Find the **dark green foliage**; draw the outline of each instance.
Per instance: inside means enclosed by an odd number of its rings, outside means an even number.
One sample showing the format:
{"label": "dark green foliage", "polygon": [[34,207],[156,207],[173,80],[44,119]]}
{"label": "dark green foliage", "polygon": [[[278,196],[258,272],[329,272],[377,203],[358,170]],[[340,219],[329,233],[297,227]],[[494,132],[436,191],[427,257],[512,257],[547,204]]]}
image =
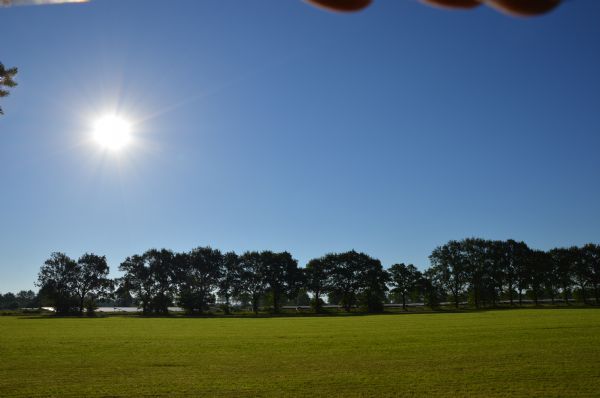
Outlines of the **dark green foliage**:
{"label": "dark green foliage", "polygon": [[240,256],[241,278],[241,293],[246,293],[251,303],[253,312],[258,313],[260,300],[266,289],[266,284],[262,275],[262,260],[260,252],[252,251],[254,252],[247,252]]}
{"label": "dark green foliage", "polygon": [[[187,253],[174,253],[168,250],[149,250],[142,255],[129,256],[119,267],[125,276],[114,281],[108,280],[108,267],[104,257],[86,253],[76,262],[61,253],[53,253],[40,270],[37,283],[41,289],[37,297],[31,292],[20,292],[21,297],[10,294],[0,295],[0,307],[10,309],[26,306],[54,306],[60,314],[92,308],[98,305],[140,306],[145,314],[167,314],[169,306],[176,303],[191,313],[207,311],[220,298],[223,311],[228,315],[235,307],[247,309],[250,304],[253,312],[258,313],[261,307],[269,307],[277,314],[283,305],[311,305],[316,313],[322,312],[325,296],[329,303],[341,306],[347,312],[357,308],[372,312],[383,312],[385,302],[401,301],[405,311],[408,297],[413,302],[423,302],[432,308],[450,304],[457,308],[466,300],[475,308],[497,306],[507,300],[512,306],[517,296],[520,306],[526,297],[536,304],[547,299],[552,301],[561,294],[566,304],[574,297],[585,304],[598,303],[600,284],[600,246],[591,243],[582,247],[558,248],[547,252],[530,249],[524,242],[487,240],[479,238],[469,238],[458,241],[453,240],[434,249],[430,257],[431,267],[422,273],[413,265],[395,264],[386,272],[379,260],[353,250],[342,253],[332,253],[310,260],[304,269],[299,269],[296,261],[289,252],[249,251],[240,256],[233,252],[223,254],[218,250],[207,247],[199,247]],[[109,296],[114,284],[118,285],[115,294]],[[392,292],[387,295],[388,285]]]}
{"label": "dark green foliage", "polygon": [[100,256],[93,254],[86,253],[77,260],[77,277],[74,284],[73,289],[75,295],[79,300],[79,310],[82,314],[85,308],[89,312],[94,312],[94,305],[85,305],[86,300],[90,303],[94,303],[100,298],[107,297],[113,287],[113,281],[108,278],[109,270],[105,256]]}
{"label": "dark green foliage", "polygon": [[223,256],[220,251],[207,247],[199,247],[188,253],[178,255],[178,269],[179,275],[177,279],[179,286],[179,305],[191,313],[197,311],[202,313],[208,310],[210,304],[214,304],[215,300],[214,292],[217,288],[222,274]]}
{"label": "dark green foliage", "polygon": [[328,290],[332,297],[339,297],[338,303],[348,312],[356,305],[366,308],[368,312],[378,312],[382,311],[387,288],[386,283],[389,275],[382,269],[381,262],[363,253],[352,251],[337,254],[333,253],[326,255],[322,259],[328,270]]}
{"label": "dark green foliage", "polygon": [[293,259],[290,253],[286,252],[276,253],[269,251],[264,251],[260,253],[259,268],[259,272],[264,284],[264,289],[270,293],[272,300],[273,312],[278,313],[280,309],[282,299],[289,297],[298,292],[301,275],[297,265],[297,260]]}
{"label": "dark green foliage", "polygon": [[56,252],[51,254],[51,256],[44,264],[39,271],[37,284],[40,288],[40,296],[55,308],[58,314],[66,314],[74,311],[78,306],[78,301],[75,292],[75,287],[77,283],[78,274],[77,263],[65,254]]}
{"label": "dark green foliage", "polygon": [[392,265],[389,270],[390,278],[390,284],[392,287],[392,293],[397,297],[401,298],[404,310],[406,310],[406,300],[408,296],[418,288],[423,277],[420,271],[412,264],[406,265],[402,263]]}
{"label": "dark green foliage", "polygon": [[40,295],[46,303],[56,308],[57,313],[64,314],[77,310],[80,314],[84,312],[86,298],[94,301],[100,297],[107,295],[112,288],[112,280],[108,279],[109,269],[105,257],[92,254],[85,254],[76,262],[63,253],[53,253],[40,269],[37,285],[41,288]]}
{"label": "dark green foliage", "polygon": [[0,309],[7,310],[14,310],[22,308],[35,308],[40,306],[40,302],[38,297],[33,291],[29,290],[28,291],[22,290],[16,294],[8,292],[4,295],[0,294]]}
{"label": "dark green foliage", "polygon": [[225,302],[223,306],[224,312],[229,315],[231,311],[231,302],[232,298],[238,296],[242,289],[242,272],[238,255],[234,252],[228,252],[223,257],[221,277],[218,282],[218,294],[223,298]]}
{"label": "dark green foliage", "polygon": [[141,255],[136,255],[129,257],[120,265],[119,269],[125,273],[121,281],[123,289],[132,294],[137,300],[142,309],[144,314],[157,313],[165,314],[168,313],[168,308],[173,302],[176,292],[177,270],[175,266],[175,255],[171,251],[164,249],[160,250],[152,249]]}
{"label": "dark green foliage", "polygon": [[433,251],[429,258],[432,266],[430,275],[432,279],[432,285],[436,285],[449,292],[453,299],[456,308],[459,307],[461,296],[465,291],[467,284],[468,277],[466,260],[462,254],[462,248],[460,242],[455,241],[451,241],[446,244],[435,249]]}
{"label": "dark green foliage", "polygon": [[557,248],[551,250],[549,253],[553,263],[553,268],[559,285],[562,290],[563,299],[568,305],[568,300],[570,296],[570,291],[573,284],[572,276],[573,264],[574,260],[573,256],[574,252],[572,250],[564,248]]}
{"label": "dark green foliage", "polygon": [[590,285],[593,289],[594,298],[596,303],[600,303],[600,245],[589,243],[584,246],[581,250],[582,260],[586,263],[589,282]]}
{"label": "dark green foliage", "polygon": [[304,275],[304,285],[306,289],[313,294],[313,298],[311,301],[311,305],[317,314],[322,311],[323,300],[322,296],[327,293],[330,289],[329,275],[331,270],[327,265],[328,263],[325,258],[317,258],[309,261],[303,271]]}
{"label": "dark green foliage", "polygon": [[[17,84],[14,79],[19,70],[16,67],[7,69],[0,61],[0,98],[5,97],[9,95],[9,91],[4,88],[11,88],[16,86]],[[0,106],[0,115],[5,114]]]}

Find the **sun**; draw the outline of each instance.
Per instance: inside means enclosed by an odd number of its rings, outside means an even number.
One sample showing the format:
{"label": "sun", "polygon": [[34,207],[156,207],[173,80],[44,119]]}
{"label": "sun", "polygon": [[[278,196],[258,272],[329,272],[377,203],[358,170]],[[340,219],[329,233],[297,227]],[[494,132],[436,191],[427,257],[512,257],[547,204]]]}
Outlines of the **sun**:
{"label": "sun", "polygon": [[94,125],[93,136],[95,141],[103,148],[113,151],[119,151],[128,145],[131,140],[131,124],[125,119],[119,116],[113,115],[105,115],[96,121]]}

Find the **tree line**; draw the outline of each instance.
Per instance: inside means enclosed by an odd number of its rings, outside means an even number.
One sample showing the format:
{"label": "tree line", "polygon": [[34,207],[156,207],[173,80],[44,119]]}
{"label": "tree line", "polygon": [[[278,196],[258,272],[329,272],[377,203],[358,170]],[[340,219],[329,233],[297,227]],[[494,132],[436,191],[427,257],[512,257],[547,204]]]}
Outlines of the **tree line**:
{"label": "tree line", "polygon": [[404,310],[410,302],[422,302],[433,308],[443,305],[451,305],[458,308],[465,303],[476,308],[498,306],[501,302],[515,305],[529,299],[537,305],[541,299],[568,303],[575,298],[585,304],[599,303],[600,273],[600,245],[590,243],[581,247],[557,248],[547,251],[531,249],[524,242],[470,238],[459,241],[451,241],[434,249],[430,256],[430,267],[422,272],[412,264],[398,263],[385,269],[379,260],[354,250],[342,253],[331,253],[311,260],[302,268],[289,252],[251,251],[239,254],[203,247],[180,253],[165,249],[151,249],[142,254],[127,257],[118,267],[124,276],[114,279],[109,278],[109,268],[105,257],[88,253],[75,260],[62,253],[53,253],[41,267],[36,284],[40,289],[36,301],[51,306],[60,314],[93,310],[100,303],[110,303],[119,306],[137,305],[146,314],[167,314],[170,306],[177,305],[189,313],[205,313],[218,304],[225,314],[230,314],[234,307],[250,308],[255,314],[266,307],[273,313],[279,313],[283,305],[311,305],[315,312],[323,312],[325,303],[337,305],[347,311],[359,309],[369,312],[382,312],[386,302],[402,303]]}

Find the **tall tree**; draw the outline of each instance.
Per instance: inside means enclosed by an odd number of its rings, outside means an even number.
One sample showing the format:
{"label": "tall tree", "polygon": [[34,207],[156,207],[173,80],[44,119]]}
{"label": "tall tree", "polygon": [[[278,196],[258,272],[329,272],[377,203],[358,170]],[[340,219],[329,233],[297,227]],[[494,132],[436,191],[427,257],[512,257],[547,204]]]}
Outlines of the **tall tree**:
{"label": "tall tree", "polygon": [[420,283],[423,276],[419,270],[412,264],[406,265],[402,263],[392,265],[389,270],[392,289],[392,293],[393,293],[402,298],[403,310],[406,310],[406,297],[419,286]]}
{"label": "tall tree", "polygon": [[[15,67],[7,69],[0,61],[0,98],[8,96],[10,92],[5,88],[11,88],[16,86],[17,84],[14,79],[19,70]],[[5,114],[0,106],[0,115]]]}
{"label": "tall tree", "polygon": [[126,274],[120,279],[121,285],[118,290],[123,295],[133,294],[144,315],[151,313],[153,309],[152,302],[155,292],[151,268],[147,265],[143,255],[133,255],[125,259],[119,266],[119,270]]}
{"label": "tall tree", "polygon": [[330,284],[329,291],[332,295],[340,298],[340,303],[348,313],[356,304],[361,304],[370,312],[378,312],[383,310],[383,303],[385,299],[386,284],[388,276],[381,265],[380,261],[365,254],[353,250],[348,252],[337,254],[328,254],[324,258],[330,269]]}
{"label": "tall tree", "polygon": [[435,280],[443,289],[451,294],[456,308],[459,309],[460,298],[464,291],[468,278],[467,267],[460,242],[454,241],[449,241],[448,243],[435,249],[429,257],[431,262],[431,271],[432,280]]}
{"label": "tall tree", "polygon": [[119,269],[125,273],[122,279],[123,287],[126,291],[133,293],[142,309],[144,314],[153,312],[167,314],[168,308],[172,303],[176,292],[177,270],[174,252],[164,249],[160,250],[152,249],[146,252],[142,255],[136,255],[129,257],[120,265]]}
{"label": "tall tree", "polygon": [[592,286],[594,290],[595,302],[596,304],[600,304],[600,245],[590,243],[583,246],[582,251],[582,255],[585,261],[588,265],[589,278],[589,282]]}
{"label": "tall tree", "polygon": [[278,313],[280,309],[282,299],[289,296],[298,291],[300,278],[300,272],[297,265],[297,260],[293,259],[290,253],[286,252],[276,253],[269,251],[263,251],[260,255],[261,270],[260,273],[264,279],[265,289],[270,293],[273,300],[273,312]]}
{"label": "tall tree", "polygon": [[590,281],[592,273],[591,263],[588,260],[585,250],[577,247],[570,247],[569,250],[571,258],[573,279],[574,283],[578,286],[581,293],[581,297],[584,304],[587,304],[586,290]]}
{"label": "tall tree", "polygon": [[357,299],[357,294],[360,287],[360,280],[358,276],[360,269],[360,261],[357,261],[359,253],[352,251],[339,254],[327,254],[324,258],[329,265],[330,269],[330,291],[333,297],[338,296],[340,301],[335,304],[341,304],[348,313],[356,303]]}
{"label": "tall tree", "polygon": [[470,290],[476,309],[480,307],[484,288],[487,284],[486,280],[490,274],[489,269],[491,265],[490,261],[488,241],[478,238],[469,238],[459,242],[466,270],[467,279],[469,280]]}
{"label": "tall tree", "polygon": [[174,298],[176,291],[176,280],[177,272],[174,252],[170,250],[164,249],[159,250],[155,249],[151,249],[146,252],[144,256],[151,270],[151,275],[154,285],[155,294],[152,301],[152,305],[155,312],[166,314],[168,313],[168,307],[173,304]]}
{"label": "tall tree", "polygon": [[311,300],[311,304],[316,313],[322,312],[322,305],[323,303],[322,296],[327,293],[329,286],[329,275],[330,271],[327,265],[327,261],[322,257],[320,258],[312,259],[307,264],[304,270],[304,280],[306,289],[313,294],[313,299]]}
{"label": "tall tree", "polygon": [[521,305],[522,299],[522,291],[527,280],[526,264],[530,250],[524,242],[520,242],[510,239],[505,242],[505,257],[502,263],[505,268],[503,273],[505,278],[506,286],[511,306],[514,304],[514,295],[515,287],[519,292],[519,300]]}
{"label": "tall tree", "polygon": [[180,284],[179,293],[179,304],[189,312],[193,312],[197,310],[201,313],[209,309],[209,304],[214,303],[214,293],[218,288],[219,280],[222,274],[222,270],[223,256],[220,251],[209,247],[199,247],[184,255],[181,258],[182,273],[179,279]]}
{"label": "tall tree", "polygon": [[224,311],[226,315],[231,313],[231,299],[239,294],[241,291],[242,279],[241,281],[242,272],[238,255],[234,252],[228,252],[223,256],[222,271],[218,284],[218,294],[225,299]]}
{"label": "tall tree", "polygon": [[572,256],[573,252],[567,248],[556,248],[549,251],[553,264],[553,269],[555,270],[558,281],[562,291],[563,299],[566,304],[569,304],[569,296],[570,290],[573,284],[572,276],[573,260]]}
{"label": "tall tree", "polygon": [[506,278],[505,274],[506,262],[506,245],[504,241],[494,240],[496,241],[488,241],[488,247],[486,263],[486,289],[488,298],[491,300],[493,306],[495,307],[501,295]]}
{"label": "tall tree", "polygon": [[359,275],[361,281],[361,285],[358,294],[358,302],[370,313],[383,312],[384,308],[384,303],[386,299],[387,284],[389,281],[390,275],[382,266],[380,261],[362,253],[362,271]]}
{"label": "tall tree", "polygon": [[420,290],[422,291],[424,301],[426,305],[433,309],[438,307],[440,303],[441,294],[445,294],[445,288],[443,282],[439,280],[440,274],[436,271],[431,268],[425,271],[419,283]]}
{"label": "tall tree", "polygon": [[76,270],[77,276],[74,283],[73,291],[79,302],[79,312],[83,314],[84,308],[84,302],[86,298],[93,300],[99,296],[109,292],[112,287],[112,281],[108,278],[109,270],[105,256],[99,256],[94,254],[86,253],[78,259]]}
{"label": "tall tree", "polygon": [[262,274],[262,258],[260,253],[255,251],[250,252],[246,252],[239,258],[241,269],[241,279],[242,279],[240,295],[245,293],[249,296],[252,306],[253,311],[256,315],[259,310],[259,305],[261,297],[266,289],[264,278]]}
{"label": "tall tree", "polygon": [[546,284],[548,280],[548,275],[552,270],[552,261],[548,253],[540,250],[531,250],[528,259],[527,264],[529,279],[529,285],[531,289],[532,297],[536,306],[537,306],[540,298],[543,293]]}
{"label": "tall tree", "polygon": [[75,296],[75,287],[78,276],[77,263],[65,254],[60,252],[56,252],[51,254],[50,258],[45,261],[38,274],[38,279],[36,285],[41,288],[41,293],[55,308],[57,314],[65,314],[70,312],[78,305]]}

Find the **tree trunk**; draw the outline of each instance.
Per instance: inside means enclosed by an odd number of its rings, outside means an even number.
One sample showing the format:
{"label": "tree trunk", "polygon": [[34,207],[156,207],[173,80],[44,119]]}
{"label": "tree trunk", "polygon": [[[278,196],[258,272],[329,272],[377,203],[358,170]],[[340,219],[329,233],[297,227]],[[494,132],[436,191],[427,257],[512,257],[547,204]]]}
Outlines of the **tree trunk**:
{"label": "tree trunk", "polygon": [[321,311],[320,292],[318,290],[315,290],[315,311],[316,313],[320,313]]}
{"label": "tree trunk", "polygon": [[253,295],[252,302],[253,310],[255,314],[258,314],[258,309],[259,311],[258,304],[258,299],[259,301],[258,295]]}
{"label": "tree trunk", "polygon": [[458,293],[453,293],[455,305],[456,310],[457,309],[459,309],[459,300]]}
{"label": "tree trunk", "polygon": [[566,305],[569,305],[568,296],[568,291],[566,285],[563,285],[563,295],[564,301]]}
{"label": "tree trunk", "polygon": [[509,293],[509,297],[510,305],[512,306],[514,305],[513,300],[513,285],[510,281],[508,285]]}
{"label": "tree trunk", "polygon": [[225,294],[225,306],[224,311],[226,315],[229,315],[230,313],[230,298],[228,294]]}
{"label": "tree trunk", "polygon": [[275,314],[279,313],[279,294],[274,289],[273,291],[273,310]]}
{"label": "tree trunk", "polygon": [[403,310],[406,311],[406,300],[405,296],[406,296],[404,292],[402,294],[402,298]]}
{"label": "tree trunk", "polygon": [[581,284],[580,288],[581,286],[582,297],[584,305],[588,304],[587,303],[587,300],[585,290],[585,284]]}

